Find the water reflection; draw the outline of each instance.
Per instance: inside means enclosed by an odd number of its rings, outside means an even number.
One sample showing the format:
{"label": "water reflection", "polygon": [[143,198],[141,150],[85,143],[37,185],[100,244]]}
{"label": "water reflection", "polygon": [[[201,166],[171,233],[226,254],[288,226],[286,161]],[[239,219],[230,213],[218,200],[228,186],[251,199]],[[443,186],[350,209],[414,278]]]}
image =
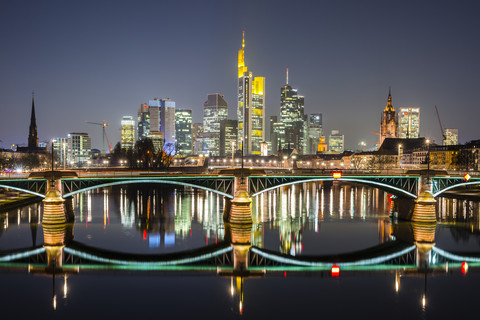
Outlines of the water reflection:
{"label": "water reflection", "polygon": [[[438,199],[439,224],[404,223],[390,218],[391,202],[388,195],[373,189],[343,185],[322,186],[316,182],[299,186],[277,189],[253,199],[252,208],[254,225],[249,229],[223,223],[224,198],[208,192],[199,192],[192,189],[123,187],[99,190],[77,195],[71,203],[76,223],[52,226],[40,224],[42,212],[55,211],[38,204],[0,214],[0,268],[28,269],[32,273],[50,275],[53,281],[52,305],[57,309],[59,296],[66,300],[69,292],[79,292],[82,284],[75,281],[78,272],[96,271],[99,278],[104,273],[155,271],[204,274],[208,272],[222,280],[224,291],[229,292],[236,310],[241,314],[252,308],[254,304],[248,297],[255,296],[253,282],[260,278],[264,281],[285,279],[310,274],[313,281],[320,281],[324,284],[331,276],[331,265],[338,265],[341,273],[338,279],[380,275],[387,278],[392,294],[397,295],[408,289],[410,280],[415,278],[417,303],[425,312],[431,300],[427,285],[434,276],[468,274],[480,265],[480,260],[475,260],[480,250],[478,202],[452,199]],[[12,251],[32,254],[14,259],[7,254]],[[41,246],[46,251],[32,253]]]}

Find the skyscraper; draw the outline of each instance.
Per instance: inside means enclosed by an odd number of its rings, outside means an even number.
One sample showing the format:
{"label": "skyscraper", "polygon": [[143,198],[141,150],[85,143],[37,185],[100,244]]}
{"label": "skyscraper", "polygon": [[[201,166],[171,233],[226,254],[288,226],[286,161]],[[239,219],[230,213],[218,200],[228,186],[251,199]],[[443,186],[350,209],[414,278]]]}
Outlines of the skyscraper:
{"label": "skyscraper", "polygon": [[380,130],[379,143],[380,147],[385,139],[386,138],[397,138],[398,134],[398,126],[396,114],[395,110],[392,104],[391,92],[389,87],[389,91],[387,105],[382,113]]}
{"label": "skyscraper", "polygon": [[408,139],[419,138],[420,118],[420,108],[402,107],[399,108],[398,121],[398,138]]}
{"label": "skyscraper", "polygon": [[265,77],[254,77],[245,64],[244,54],[245,40],[243,31],[242,47],[238,52],[238,103],[237,107],[238,125],[238,140],[237,147],[241,148],[243,143],[244,154],[256,154],[260,155],[260,143],[265,140]]}
{"label": "skyscraper", "polygon": [[137,113],[137,139],[140,140],[144,140],[148,135],[150,131],[150,115],[149,111],[148,106],[147,104],[141,104],[141,105]]}
{"label": "skyscraper", "polygon": [[305,153],[304,147],[305,143],[304,134],[304,97],[299,95],[298,94],[297,90],[288,84],[288,69],[287,67],[286,80],[286,85],[281,87],[281,98],[280,115],[281,121],[284,125],[285,129],[285,146],[288,148],[295,148],[301,154]]}
{"label": "skyscraper", "polygon": [[203,152],[211,155],[216,156],[220,155],[220,121],[227,120],[228,114],[228,104],[224,98],[224,96],[217,93],[218,94],[210,94],[207,96],[207,100],[204,104],[203,129]]}
{"label": "skyscraper", "polygon": [[[237,133],[238,124],[238,120],[222,120],[220,123],[220,156],[230,156],[236,149],[237,138],[238,132]],[[232,150],[232,144],[234,145]]]}
{"label": "skyscraper", "polygon": [[192,126],[192,152],[195,156],[196,155],[202,154],[203,150],[203,124],[201,123],[193,123]]}
{"label": "skyscraper", "polygon": [[157,131],[163,133],[164,143],[164,148],[167,153],[171,154],[175,154],[175,102],[170,99],[162,99],[156,98],[152,100],[149,100],[148,107],[150,115],[150,131]]}
{"label": "skyscraper", "polygon": [[192,154],[192,109],[177,109],[175,112],[175,127],[176,135],[175,133],[176,145],[176,153],[180,155],[188,155]]}
{"label": "skyscraper", "polygon": [[343,153],[344,151],[344,135],[340,134],[339,130],[332,130],[330,135],[328,145],[329,143],[329,151],[335,153]]}
{"label": "skyscraper", "polygon": [[132,116],[123,116],[122,120],[121,121],[121,148],[126,150],[129,149],[133,149],[135,142],[135,121],[134,121]]}
{"label": "skyscraper", "polygon": [[318,150],[318,146],[320,143],[320,139],[323,134],[322,119],[322,113],[316,113],[308,115],[308,122],[307,133],[308,131],[307,139],[307,143],[306,154],[316,154]]}
{"label": "skyscraper", "polygon": [[28,143],[28,147],[29,151],[36,151],[38,147],[38,140],[37,129],[35,111],[34,100],[34,96],[32,92],[32,101],[31,116],[31,120],[29,128]]}

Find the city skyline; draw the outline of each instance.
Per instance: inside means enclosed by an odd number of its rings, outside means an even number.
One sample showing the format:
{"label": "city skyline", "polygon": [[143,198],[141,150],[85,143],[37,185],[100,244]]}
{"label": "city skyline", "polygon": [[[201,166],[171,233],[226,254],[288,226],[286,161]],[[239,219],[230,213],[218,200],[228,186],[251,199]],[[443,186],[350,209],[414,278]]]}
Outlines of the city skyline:
{"label": "city skyline", "polygon": [[[345,136],[345,148],[356,149],[359,141],[375,141],[379,138],[369,131],[378,129],[379,115],[385,106],[387,89],[391,86],[396,109],[403,107],[420,107],[422,112],[420,134],[441,143],[440,130],[433,105],[438,105],[443,124],[448,128],[459,128],[459,143],[479,138],[474,119],[479,112],[475,110],[477,81],[480,65],[476,58],[480,48],[475,32],[479,28],[474,16],[474,3],[466,2],[461,6],[407,2],[330,4],[298,3],[301,13],[291,13],[293,19],[305,16],[304,25],[273,18],[283,7],[275,1],[256,4],[247,1],[242,7],[232,2],[185,3],[193,9],[184,12],[181,5],[121,1],[113,10],[107,4],[46,2],[3,2],[0,14],[5,50],[0,53],[0,66],[2,70],[0,104],[3,111],[9,114],[0,121],[1,147],[6,148],[12,143],[26,145],[31,107],[31,91],[35,89],[35,106],[39,140],[44,141],[73,132],[88,132],[92,138],[92,147],[101,149],[102,137],[99,128],[85,125],[85,121],[109,122],[108,135],[112,142],[120,141],[120,123],[123,116],[135,116],[138,105],[156,97],[169,98],[177,102],[177,107],[193,109],[193,122],[201,122],[204,97],[209,93],[223,94],[229,105],[229,119],[235,119],[236,97],[236,58],[241,32],[245,30],[248,41],[247,66],[266,78],[266,120],[280,112],[279,88],[284,84],[285,67],[290,68],[290,80],[305,98],[305,114],[323,113],[325,133],[338,128]],[[154,14],[160,10],[172,13],[161,17],[167,22],[175,22],[183,27],[166,29],[154,26]],[[286,46],[285,38],[299,43],[301,49]],[[219,17],[213,22],[206,22],[205,15]]]}

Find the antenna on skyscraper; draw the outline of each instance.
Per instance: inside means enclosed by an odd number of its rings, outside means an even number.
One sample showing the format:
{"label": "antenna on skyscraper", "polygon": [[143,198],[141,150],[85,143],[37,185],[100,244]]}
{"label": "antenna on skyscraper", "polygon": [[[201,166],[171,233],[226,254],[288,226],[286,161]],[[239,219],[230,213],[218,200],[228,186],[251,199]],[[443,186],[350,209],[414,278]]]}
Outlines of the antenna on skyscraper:
{"label": "antenna on skyscraper", "polygon": [[286,69],[286,83],[288,86],[288,66]]}

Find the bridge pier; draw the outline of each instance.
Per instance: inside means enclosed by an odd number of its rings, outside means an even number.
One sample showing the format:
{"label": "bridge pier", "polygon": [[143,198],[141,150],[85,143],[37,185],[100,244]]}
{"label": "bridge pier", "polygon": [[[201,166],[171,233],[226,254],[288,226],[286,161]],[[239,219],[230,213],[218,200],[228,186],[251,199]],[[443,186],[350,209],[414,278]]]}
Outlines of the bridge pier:
{"label": "bridge pier", "polygon": [[436,202],[431,191],[431,181],[423,176],[422,175],[421,180],[422,180],[418,198],[415,200],[415,204],[411,221],[415,222],[436,223]]}
{"label": "bridge pier", "polygon": [[44,210],[43,214],[42,223],[47,225],[52,224],[64,224],[67,222],[65,213],[64,204],[65,200],[62,198],[61,185],[60,180],[57,180],[49,184],[46,196],[43,200],[44,204]]}
{"label": "bridge pier", "polygon": [[245,183],[241,182],[237,184],[238,177],[235,178],[236,191],[234,197],[231,201],[226,204],[224,211],[224,221],[237,225],[246,225],[251,227],[252,223],[253,223],[252,219],[251,200],[249,196],[247,185]]}

